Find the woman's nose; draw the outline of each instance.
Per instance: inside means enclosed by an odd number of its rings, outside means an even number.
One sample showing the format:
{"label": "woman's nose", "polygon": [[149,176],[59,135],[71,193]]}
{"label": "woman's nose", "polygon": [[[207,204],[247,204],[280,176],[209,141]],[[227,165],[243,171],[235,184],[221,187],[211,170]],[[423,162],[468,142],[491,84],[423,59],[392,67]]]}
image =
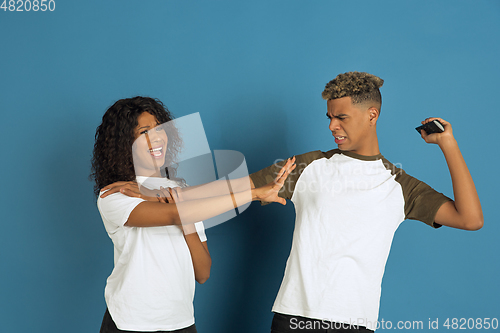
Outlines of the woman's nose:
{"label": "woman's nose", "polygon": [[156,128],[151,129],[153,130],[148,131],[148,134],[150,142],[155,142],[160,140],[160,138],[157,132]]}

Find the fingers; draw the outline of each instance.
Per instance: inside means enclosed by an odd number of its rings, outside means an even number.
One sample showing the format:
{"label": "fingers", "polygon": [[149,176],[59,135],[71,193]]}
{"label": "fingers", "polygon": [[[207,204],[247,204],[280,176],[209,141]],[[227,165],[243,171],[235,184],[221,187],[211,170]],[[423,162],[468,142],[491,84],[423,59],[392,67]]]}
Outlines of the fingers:
{"label": "fingers", "polygon": [[[103,198],[104,198],[109,195],[114,193],[121,192],[121,191],[124,187],[125,186],[129,185],[130,187],[130,183],[135,183],[133,182],[115,182],[115,183],[108,185],[100,190],[101,194],[100,197]],[[103,194],[103,191],[107,191],[105,192]]]}
{"label": "fingers", "polygon": [[162,196],[159,194],[157,194],[157,200],[162,203],[168,203],[167,199],[165,198],[167,197]]}
{"label": "fingers", "polygon": [[281,176],[278,182],[279,183],[283,185],[289,175],[296,167],[296,166],[294,163],[290,168],[286,170],[284,174]]}
{"label": "fingers", "polygon": [[[101,194],[100,197],[103,198],[114,193],[120,192],[130,196],[139,197],[140,193],[138,185],[135,181],[119,181],[106,186],[100,190]],[[130,190],[125,193],[125,189],[129,189]],[[103,191],[107,191],[103,193],[102,194]]]}
{"label": "fingers", "polygon": [[288,176],[296,167],[295,161],[295,157],[293,157],[293,159],[288,162],[287,161],[288,166],[284,173],[282,174],[279,180],[280,185],[281,184],[284,184]]}
{"label": "fingers", "polygon": [[275,178],[275,182],[281,184],[283,184],[286,179],[290,173],[294,170],[296,166],[295,161],[295,156],[293,157],[288,159],[284,166],[282,167],[278,173],[277,177]]}
{"label": "fingers", "polygon": [[180,187],[170,188],[166,188],[160,187],[160,190],[167,203],[178,203],[182,201],[183,201],[182,194]]}
{"label": "fingers", "polygon": [[453,130],[451,124],[447,121],[441,118],[437,117],[430,117],[425,119],[425,120],[420,123],[425,124],[426,124],[435,120],[439,121],[443,126],[445,131],[438,133],[427,134],[425,131],[421,131],[421,136],[427,144],[428,143],[433,143],[440,144],[440,142],[444,142],[445,141],[451,137],[453,137]]}
{"label": "fingers", "polygon": [[[100,194],[101,192],[100,197],[103,198],[104,198],[111,194],[116,193],[120,191],[120,188],[116,187],[115,187],[108,189],[106,192],[106,190],[106,188],[101,189]],[[104,190],[105,192],[103,193]]]}
{"label": "fingers", "polygon": [[166,197],[164,198],[170,197],[170,192],[167,190],[170,188],[165,188],[161,186],[160,187],[161,197]]}
{"label": "fingers", "polygon": [[175,188],[169,188],[169,190],[173,203],[177,203],[178,202],[178,198],[177,191]]}
{"label": "fingers", "polygon": [[445,120],[441,118],[437,117],[431,117],[427,118],[423,121],[420,123],[424,124],[428,123],[434,120],[437,120],[446,127],[446,126],[450,123]]}
{"label": "fingers", "polygon": [[126,185],[125,185],[120,189],[120,193],[121,193],[130,197],[135,197],[142,198],[143,196],[139,189],[137,187],[131,186],[128,184]]}
{"label": "fingers", "polygon": [[171,199],[171,203],[175,203],[177,202],[176,198],[177,200],[176,190],[172,188],[167,189],[169,190],[170,197]]}
{"label": "fingers", "polygon": [[118,187],[128,183],[130,182],[120,181],[119,181],[108,185],[101,189],[101,193],[103,191],[105,191],[114,187]]}
{"label": "fingers", "polygon": [[171,193],[171,188],[166,188],[160,187],[160,191],[162,192],[163,196],[164,200],[165,198],[166,203],[174,203],[174,200]]}
{"label": "fingers", "polygon": [[180,202],[184,201],[183,198],[182,191],[180,187],[177,187],[173,188],[175,191],[176,198],[176,202]]}

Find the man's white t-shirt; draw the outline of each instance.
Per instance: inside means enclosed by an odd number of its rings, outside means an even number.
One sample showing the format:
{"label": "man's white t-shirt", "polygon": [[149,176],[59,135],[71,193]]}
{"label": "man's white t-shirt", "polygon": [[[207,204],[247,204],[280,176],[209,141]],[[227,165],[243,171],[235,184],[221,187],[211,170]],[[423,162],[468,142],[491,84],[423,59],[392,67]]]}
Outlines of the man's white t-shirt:
{"label": "man's white t-shirt", "polygon": [[[175,330],[187,327],[194,323],[194,315],[193,302],[195,287],[194,271],[190,252],[180,227],[174,226],[148,227],[129,227],[124,225],[133,209],[145,200],[139,198],[129,197],[120,193],[114,193],[103,199],[98,198],[97,204],[106,230],[114,245],[114,268],[107,281],[105,289],[105,297],[108,309],[113,320],[120,330],[143,331]],[[147,187],[155,189],[180,186],[167,178],[147,178]],[[195,224],[201,242],[207,241],[202,221]],[[139,183],[146,182],[146,177],[136,177]]]}
{"label": "man's white t-shirt", "polygon": [[[435,227],[434,218],[439,207],[450,199],[396,167],[380,155],[366,157],[336,149],[325,153],[317,151],[296,156],[296,169],[287,179],[279,195],[292,201],[297,212],[291,252],[287,262],[283,280],[272,310],[279,313],[335,322],[364,326],[374,331],[377,324],[382,277],[394,234],[401,222],[406,219],[416,219]],[[278,163],[250,175],[257,188],[273,180],[283,163]]]}

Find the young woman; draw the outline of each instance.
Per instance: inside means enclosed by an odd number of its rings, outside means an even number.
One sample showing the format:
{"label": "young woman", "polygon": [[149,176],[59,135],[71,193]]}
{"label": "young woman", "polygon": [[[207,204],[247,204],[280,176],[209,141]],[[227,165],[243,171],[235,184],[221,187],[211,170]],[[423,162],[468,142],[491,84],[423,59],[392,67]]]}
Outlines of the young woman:
{"label": "young woman", "polygon": [[[210,275],[211,260],[207,245],[202,221],[253,200],[284,203],[277,195],[287,176],[295,167],[293,160],[289,160],[274,181],[257,189],[242,186],[240,191],[225,195],[212,196],[221,185],[215,181],[209,196],[206,191],[187,190],[182,180],[175,178],[175,169],[165,167],[172,165],[182,144],[178,133],[171,121],[173,117],[159,100],[145,97],[135,97],[117,101],[104,114],[101,125],[96,130],[91,176],[95,181],[94,191],[97,196],[111,184],[121,181],[134,181],[158,193],[166,193],[169,199],[147,196],[133,197],[112,191],[99,197],[97,202],[106,230],[114,245],[114,268],[107,281],[105,292],[107,307],[100,332],[175,332],[190,333],[195,332],[193,302],[195,282],[204,283]],[[240,179],[239,183],[250,183],[248,179]],[[187,196],[181,201],[184,192]]]}

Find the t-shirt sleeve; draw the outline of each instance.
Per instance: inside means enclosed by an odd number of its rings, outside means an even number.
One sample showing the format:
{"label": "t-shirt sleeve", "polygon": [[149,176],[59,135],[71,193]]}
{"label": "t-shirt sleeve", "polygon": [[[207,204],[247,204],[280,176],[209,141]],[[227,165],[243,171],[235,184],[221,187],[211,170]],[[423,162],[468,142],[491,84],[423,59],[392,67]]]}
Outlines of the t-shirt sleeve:
{"label": "t-shirt sleeve", "polygon": [[441,225],[435,222],[435,216],[440,207],[445,203],[453,200],[437,191],[425,183],[415,178],[408,175],[403,171],[401,170],[398,180],[402,186],[405,203],[405,218],[408,219],[419,220],[435,228],[441,227]]}
{"label": "t-shirt sleeve", "polygon": [[[297,182],[303,170],[314,160],[324,157],[324,153],[320,151],[313,151],[305,154],[297,155],[295,161],[296,167],[289,175],[286,180],[284,185],[279,192],[277,196],[287,199],[291,199]],[[250,175],[255,187],[261,187],[275,180],[280,170],[286,162],[286,160],[277,160],[274,164]]]}
{"label": "t-shirt sleeve", "polygon": [[206,233],[205,235],[205,230],[203,222],[198,222],[194,223],[195,227],[201,242],[206,242],[207,240]]}
{"label": "t-shirt sleeve", "polygon": [[108,196],[103,199],[99,197],[97,202],[100,213],[102,218],[106,225],[117,228],[122,226],[126,223],[128,219],[130,214],[137,205],[145,201],[144,199],[132,197],[127,196],[121,193],[115,193]]}

